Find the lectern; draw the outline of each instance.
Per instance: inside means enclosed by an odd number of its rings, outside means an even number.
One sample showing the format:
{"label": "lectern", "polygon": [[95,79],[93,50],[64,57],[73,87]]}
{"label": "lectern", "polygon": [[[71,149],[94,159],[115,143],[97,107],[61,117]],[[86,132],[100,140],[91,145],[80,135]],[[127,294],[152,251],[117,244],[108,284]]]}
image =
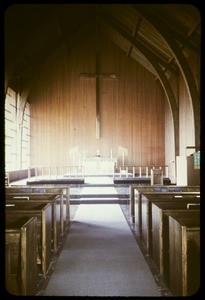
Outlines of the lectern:
{"label": "lectern", "polygon": [[151,169],[151,185],[163,185],[163,173],[162,169]]}

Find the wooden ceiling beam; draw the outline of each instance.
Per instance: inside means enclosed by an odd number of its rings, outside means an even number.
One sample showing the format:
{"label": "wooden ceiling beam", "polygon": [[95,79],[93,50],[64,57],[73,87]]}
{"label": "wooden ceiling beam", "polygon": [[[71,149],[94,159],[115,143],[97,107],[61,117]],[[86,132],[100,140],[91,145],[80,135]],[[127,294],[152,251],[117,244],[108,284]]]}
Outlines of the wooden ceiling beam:
{"label": "wooden ceiling beam", "polygon": [[[133,38],[135,38],[139,30],[141,21],[141,20],[140,16],[137,20],[132,34]],[[127,57],[129,57],[132,50],[132,46],[133,47],[131,44],[127,53]]]}
{"label": "wooden ceiling beam", "polygon": [[193,35],[200,25],[202,23],[198,22],[194,25],[196,26],[193,26],[190,30],[187,35],[189,39],[192,35]]}
{"label": "wooden ceiling beam", "polygon": [[[199,47],[194,45],[190,40],[189,36],[189,32],[188,34],[181,33],[183,32],[178,29],[177,28],[175,23],[173,23],[169,22],[166,18],[167,17],[163,17],[163,13],[157,12],[158,11],[151,6],[145,6],[142,8],[142,6],[135,4],[131,5],[139,12],[141,17],[143,17],[144,16],[140,13],[141,9],[142,9],[148,14],[150,14],[157,20],[161,27],[163,27],[164,31],[166,31],[168,36],[169,35],[172,39],[173,38],[190,50],[196,53],[198,53],[199,49]],[[193,33],[196,31],[195,25],[191,30],[193,35]]]}
{"label": "wooden ceiling beam", "polygon": [[[200,22],[198,22],[195,24],[196,25],[192,27],[188,33],[187,36],[188,39],[191,37],[200,25]],[[172,59],[171,57],[168,63],[168,64],[172,63],[173,60],[174,62],[174,57],[172,57]],[[181,48],[182,50],[185,46],[186,45],[181,45],[180,49]],[[166,68],[163,68],[163,71],[166,71]]]}
{"label": "wooden ceiling beam", "polygon": [[123,28],[123,26],[118,23],[107,16],[103,14],[101,14],[102,19],[103,19],[125,39],[129,42],[131,46],[135,47],[137,49],[146,57],[147,56],[143,54],[147,54],[152,57],[153,60],[157,61],[157,62],[168,70],[175,75],[177,75],[179,70],[170,65],[161,58],[158,56],[140,41],[139,38],[135,38]]}
{"label": "wooden ceiling beam", "polygon": [[[161,56],[160,58],[160,50],[158,46],[158,48],[156,46],[155,48],[150,45],[151,44],[144,42],[146,41],[142,41],[142,39],[138,39],[139,42],[141,42],[141,44],[145,46],[147,50],[151,52],[156,58],[157,61],[161,64],[165,71],[164,72],[167,70],[168,71],[175,75],[177,75],[179,71],[177,64],[174,64],[175,61],[171,55],[171,58],[170,56],[168,61],[164,59],[163,60]],[[157,52],[157,48],[158,49],[159,53]]]}
{"label": "wooden ceiling beam", "polygon": [[193,110],[195,129],[195,144],[200,146],[200,102],[199,93],[194,76],[186,57],[185,57],[183,52],[173,37],[169,33],[166,29],[152,13],[148,13],[144,7],[137,5],[133,5],[137,12],[153,26],[161,35],[164,39],[171,50],[176,61],[180,69],[185,82]]}

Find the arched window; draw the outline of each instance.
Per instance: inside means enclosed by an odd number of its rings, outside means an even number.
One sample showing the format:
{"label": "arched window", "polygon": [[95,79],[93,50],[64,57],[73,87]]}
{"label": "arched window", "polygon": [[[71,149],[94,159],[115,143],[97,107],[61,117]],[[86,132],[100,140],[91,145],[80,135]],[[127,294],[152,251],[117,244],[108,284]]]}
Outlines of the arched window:
{"label": "arched window", "polygon": [[19,101],[17,93],[10,88],[7,89],[5,104],[5,169],[7,172],[16,170],[27,169],[30,165],[30,105],[27,101],[23,112],[19,113],[19,106],[20,101]]}

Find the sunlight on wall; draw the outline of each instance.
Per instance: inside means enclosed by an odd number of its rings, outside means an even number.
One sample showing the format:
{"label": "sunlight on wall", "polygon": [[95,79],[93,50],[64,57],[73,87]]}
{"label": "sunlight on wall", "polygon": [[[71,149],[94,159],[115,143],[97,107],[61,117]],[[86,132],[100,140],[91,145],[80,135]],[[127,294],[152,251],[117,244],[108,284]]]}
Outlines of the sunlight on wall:
{"label": "sunlight on wall", "polygon": [[24,109],[23,116],[19,113],[17,93],[8,87],[5,102],[5,162],[5,169],[8,173],[8,171],[18,170],[28,168],[30,165],[30,104],[27,102]]}

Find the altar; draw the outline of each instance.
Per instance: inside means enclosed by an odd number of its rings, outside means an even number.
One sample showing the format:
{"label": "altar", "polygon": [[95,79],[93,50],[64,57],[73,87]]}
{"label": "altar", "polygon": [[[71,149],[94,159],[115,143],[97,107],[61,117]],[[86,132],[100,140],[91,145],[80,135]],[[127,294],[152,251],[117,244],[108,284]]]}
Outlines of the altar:
{"label": "altar", "polygon": [[114,173],[114,168],[116,161],[117,163],[117,158],[108,157],[104,157],[96,156],[97,157],[83,158],[81,162],[83,167],[84,167],[84,174],[87,175],[113,175]]}

